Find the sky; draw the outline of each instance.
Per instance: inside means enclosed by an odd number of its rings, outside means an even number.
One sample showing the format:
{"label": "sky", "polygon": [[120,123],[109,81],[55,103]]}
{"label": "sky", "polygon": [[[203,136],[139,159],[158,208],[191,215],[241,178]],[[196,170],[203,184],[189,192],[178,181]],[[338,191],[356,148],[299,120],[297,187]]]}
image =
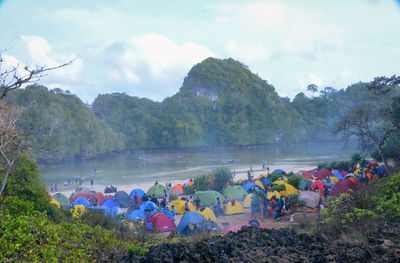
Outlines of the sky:
{"label": "sky", "polygon": [[312,83],[322,88],[328,86],[340,89],[360,81],[371,81],[375,76],[400,74],[400,5],[398,0],[337,0],[333,1],[319,0],[256,1],[246,0],[241,1],[149,0],[144,1],[128,0],[101,1],[97,0],[43,0],[39,1],[25,0],[0,0],[0,50],[3,50],[4,68],[13,65],[42,65],[55,66],[76,58],[72,65],[49,73],[39,83],[51,88],[60,88],[76,94],[86,103],[92,103],[98,94],[118,92],[159,101],[176,93],[182,85],[183,79],[194,65],[209,57],[232,58],[245,64],[252,71],[273,85],[280,96],[292,98]]}

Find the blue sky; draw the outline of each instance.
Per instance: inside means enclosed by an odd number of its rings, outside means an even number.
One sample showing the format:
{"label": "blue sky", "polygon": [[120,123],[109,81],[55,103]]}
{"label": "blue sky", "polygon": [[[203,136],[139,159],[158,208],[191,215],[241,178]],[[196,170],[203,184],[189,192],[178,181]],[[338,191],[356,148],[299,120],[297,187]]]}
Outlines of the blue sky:
{"label": "blue sky", "polygon": [[399,74],[400,48],[400,4],[394,0],[347,0],[325,1],[308,0],[266,1],[181,1],[152,0],[141,1],[47,0],[36,1],[24,0],[0,0],[0,50],[8,49],[3,55],[7,64],[36,64],[57,65],[74,58],[78,58],[72,66],[50,73],[40,83],[52,88],[67,89],[76,94],[84,101],[91,103],[99,93],[124,92],[130,95],[150,98],[159,101],[176,93],[179,89],[185,76],[193,65],[208,57],[226,58],[231,57],[242,62],[261,77],[273,84],[280,95],[292,98],[300,91],[305,91],[308,84],[313,83],[323,87],[343,88],[358,81],[371,81],[375,76]]}

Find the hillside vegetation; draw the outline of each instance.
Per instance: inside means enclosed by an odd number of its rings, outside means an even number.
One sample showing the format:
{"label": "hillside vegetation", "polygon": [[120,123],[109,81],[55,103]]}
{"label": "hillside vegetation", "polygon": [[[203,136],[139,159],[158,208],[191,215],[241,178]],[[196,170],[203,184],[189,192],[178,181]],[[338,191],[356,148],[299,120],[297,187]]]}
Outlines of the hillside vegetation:
{"label": "hillside vegetation", "polygon": [[364,83],[353,84],[344,90],[336,90],[330,87],[324,88],[316,96],[308,97],[302,92],[296,95],[292,102],[287,98],[280,97],[273,86],[252,72],[244,65],[232,59],[219,59],[209,58],[193,67],[185,78],[179,92],[159,103],[148,99],[134,97],[119,93],[98,95],[90,109],[75,95],[64,92],[59,89],[49,90],[42,86],[34,85],[10,94],[8,101],[22,107],[48,131],[49,136],[35,136],[33,142],[34,156],[40,160],[85,157],[116,151],[150,148],[247,145],[274,143],[291,143],[313,141],[338,140],[332,134],[336,118],[358,103],[370,100]]}

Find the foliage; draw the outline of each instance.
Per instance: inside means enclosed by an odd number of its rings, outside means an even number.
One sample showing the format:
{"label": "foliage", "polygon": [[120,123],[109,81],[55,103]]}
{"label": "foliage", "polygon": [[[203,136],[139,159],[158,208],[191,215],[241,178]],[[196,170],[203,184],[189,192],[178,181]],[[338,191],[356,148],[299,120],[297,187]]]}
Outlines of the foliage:
{"label": "foliage", "polygon": [[284,191],[286,190],[286,186],[282,184],[278,184],[278,185],[275,184],[271,186],[269,190],[272,192],[274,191],[278,191],[279,192]]}
{"label": "foliage", "polygon": [[208,189],[209,184],[210,176],[206,175],[203,175],[196,177],[194,181],[194,186],[197,191],[207,191]]}
{"label": "foliage", "polygon": [[288,179],[288,184],[289,184],[296,188],[297,190],[299,187],[300,182],[305,178],[300,175],[296,174],[289,176]]}
{"label": "foliage", "polygon": [[172,201],[170,202],[177,200],[177,195],[176,195],[173,194],[169,196],[169,201]]}
{"label": "foliage", "polygon": [[321,163],[317,165],[317,169],[319,170],[324,168],[328,169],[329,167],[330,166],[326,163]]}
{"label": "foliage", "polygon": [[391,177],[379,179],[377,183],[370,184],[351,194],[343,194],[336,198],[331,200],[327,209],[321,210],[320,214],[322,222],[328,224],[323,224],[322,228],[327,227],[331,228],[333,232],[340,233],[345,230],[351,229],[352,230],[364,231],[372,226],[383,223],[399,222],[400,218],[400,173]]}
{"label": "foliage", "polygon": [[228,183],[232,184],[232,174],[229,168],[223,167],[215,169],[214,169],[211,174],[213,178],[214,183],[217,190],[219,190],[223,187]]}
{"label": "foliage", "polygon": [[279,179],[280,178],[284,177],[285,176],[279,173],[273,173],[275,174],[270,174],[266,177],[269,179],[274,182],[275,181]]}
{"label": "foliage", "polygon": [[[3,195],[6,197],[11,196],[18,197],[20,200],[32,202],[34,210],[40,211],[44,211],[50,209],[50,207],[47,196],[47,192],[45,186],[40,183],[39,176],[39,172],[34,161],[33,161],[24,155],[20,155],[16,161],[14,168],[11,173],[8,179]],[[2,175],[2,171],[0,168],[0,178]]]}

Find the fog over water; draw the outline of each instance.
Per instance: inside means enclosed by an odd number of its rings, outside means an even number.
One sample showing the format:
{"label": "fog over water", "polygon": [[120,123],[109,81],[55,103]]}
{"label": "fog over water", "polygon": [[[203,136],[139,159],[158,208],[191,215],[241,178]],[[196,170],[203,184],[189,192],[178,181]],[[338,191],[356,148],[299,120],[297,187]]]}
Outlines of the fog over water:
{"label": "fog over water", "polygon": [[209,172],[215,168],[223,166],[238,170],[252,168],[256,170],[261,169],[263,164],[267,164],[271,167],[285,167],[312,166],[324,162],[348,159],[352,153],[357,151],[355,146],[351,145],[343,149],[343,145],[335,143],[327,144],[306,144],[265,146],[254,148],[228,149],[218,150],[195,150],[191,149],[177,150],[154,150],[138,152],[133,154],[120,154],[115,156],[105,157],[89,160],[80,160],[59,164],[51,169],[45,169],[41,171],[41,179],[44,184],[57,184],[61,185],[69,178],[84,177],[86,185],[92,179],[95,185],[106,185],[113,184],[117,185],[153,182],[157,180],[161,182],[192,178]]}

